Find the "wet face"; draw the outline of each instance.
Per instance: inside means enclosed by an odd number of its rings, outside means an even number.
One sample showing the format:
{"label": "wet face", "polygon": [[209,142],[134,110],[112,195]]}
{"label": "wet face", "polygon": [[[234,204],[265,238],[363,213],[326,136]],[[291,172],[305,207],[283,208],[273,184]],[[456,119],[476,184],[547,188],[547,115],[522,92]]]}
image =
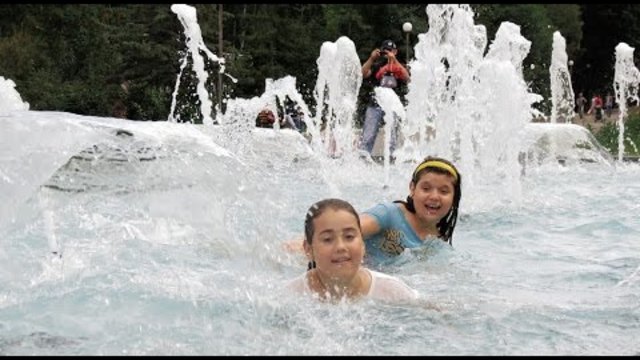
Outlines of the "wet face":
{"label": "wet face", "polygon": [[357,218],[347,210],[328,208],[320,215],[314,219],[314,232],[311,244],[304,242],[305,253],[310,261],[315,259],[316,265],[316,271],[320,272],[325,278],[330,278],[342,282],[350,281],[357,273],[363,258],[365,250],[364,242],[358,224]]}
{"label": "wet face", "polygon": [[452,206],[455,192],[455,180],[451,175],[432,172],[423,172],[415,186],[412,182],[410,186],[410,193],[412,197],[417,217],[423,221],[435,225],[449,212]]}

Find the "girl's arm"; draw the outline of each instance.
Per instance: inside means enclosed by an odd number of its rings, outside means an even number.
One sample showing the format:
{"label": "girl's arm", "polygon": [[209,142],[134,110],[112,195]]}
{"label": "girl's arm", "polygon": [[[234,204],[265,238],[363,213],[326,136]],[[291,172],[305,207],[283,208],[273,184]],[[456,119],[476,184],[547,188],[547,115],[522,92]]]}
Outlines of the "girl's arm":
{"label": "girl's arm", "polygon": [[378,223],[374,217],[365,213],[362,213],[359,215],[363,238],[366,239],[378,233],[381,229]]}

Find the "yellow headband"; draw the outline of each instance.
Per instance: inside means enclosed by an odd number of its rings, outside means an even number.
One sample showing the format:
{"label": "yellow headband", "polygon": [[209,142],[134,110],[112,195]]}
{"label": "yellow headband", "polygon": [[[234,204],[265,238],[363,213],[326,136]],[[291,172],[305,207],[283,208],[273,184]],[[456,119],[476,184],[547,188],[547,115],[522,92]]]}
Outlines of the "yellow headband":
{"label": "yellow headband", "polygon": [[417,173],[424,169],[428,167],[432,167],[439,168],[445,170],[451,174],[457,182],[458,178],[457,171],[451,166],[441,161],[435,160],[430,160],[432,161],[427,161],[419,165],[414,172],[414,177],[415,177]]}

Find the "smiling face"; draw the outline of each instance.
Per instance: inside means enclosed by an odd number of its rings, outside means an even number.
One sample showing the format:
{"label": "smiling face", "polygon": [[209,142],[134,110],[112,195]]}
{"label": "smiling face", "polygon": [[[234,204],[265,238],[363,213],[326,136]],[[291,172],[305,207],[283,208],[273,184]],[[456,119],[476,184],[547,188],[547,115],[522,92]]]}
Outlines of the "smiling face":
{"label": "smiling face", "polygon": [[365,252],[365,247],[357,217],[347,210],[343,209],[326,208],[323,212],[312,220],[314,229],[311,243],[304,241],[305,252],[309,260],[314,260],[316,264],[316,270],[321,277],[337,283],[348,283],[356,276]]}
{"label": "smiling face", "polygon": [[433,171],[424,171],[416,183],[410,183],[410,195],[412,196],[417,218],[424,222],[434,226],[444,217],[448,214],[452,207],[455,193],[455,180],[452,175]]}

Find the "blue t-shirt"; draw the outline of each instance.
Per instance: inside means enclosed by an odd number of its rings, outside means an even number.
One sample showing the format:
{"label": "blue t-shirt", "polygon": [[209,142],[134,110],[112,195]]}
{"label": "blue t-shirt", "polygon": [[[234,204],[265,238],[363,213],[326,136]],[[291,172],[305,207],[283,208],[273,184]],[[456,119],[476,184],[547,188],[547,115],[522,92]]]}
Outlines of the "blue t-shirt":
{"label": "blue t-shirt", "polygon": [[[400,207],[405,205],[398,203],[381,203],[363,212],[373,217],[377,222],[380,228],[380,232],[375,235],[365,239],[366,249],[366,254],[365,258],[367,263],[372,266],[385,265],[395,262],[406,249],[411,249],[430,245],[433,241],[424,241],[420,239],[405,217]],[[437,238],[433,238],[434,242],[441,243],[446,243]]]}

